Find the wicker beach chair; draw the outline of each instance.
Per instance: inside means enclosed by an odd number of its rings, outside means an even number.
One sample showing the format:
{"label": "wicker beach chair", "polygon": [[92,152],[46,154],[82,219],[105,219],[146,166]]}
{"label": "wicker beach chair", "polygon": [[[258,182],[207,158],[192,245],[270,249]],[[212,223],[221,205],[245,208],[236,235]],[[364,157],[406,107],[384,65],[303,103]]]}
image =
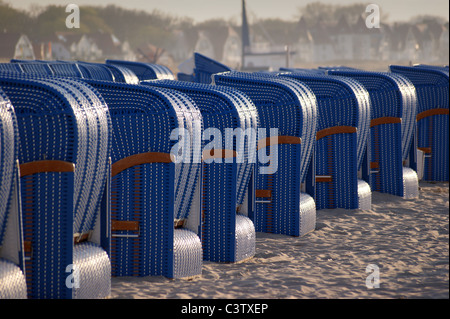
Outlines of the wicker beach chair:
{"label": "wicker beach chair", "polygon": [[[302,236],[315,229],[316,209],[313,197],[302,191],[302,182],[307,183],[307,169],[314,169],[312,158],[317,121],[315,96],[305,85],[284,79],[241,72],[228,72],[212,75],[212,80],[215,85],[232,87],[245,93],[253,101],[259,114],[260,126],[258,137],[258,162],[256,174],[256,206],[254,220],[256,231],[275,233],[296,236]],[[275,129],[279,132],[277,136],[272,136],[270,129]]]}
{"label": "wicker beach chair", "polygon": [[389,71],[405,76],[412,82],[416,89],[418,102],[417,109],[417,124],[418,148],[423,151],[425,155],[423,179],[427,181],[449,181],[449,74],[448,69],[443,68],[423,67],[414,67],[391,65]]}
{"label": "wicker beach chair", "polygon": [[[414,86],[407,78],[397,74],[382,72],[371,72],[359,70],[342,69],[340,70],[329,70],[327,74],[352,78],[362,84],[369,93],[371,104],[371,132],[370,185],[372,190],[399,196],[407,199],[416,198],[419,194],[418,189],[417,162],[415,153],[417,148],[415,134],[416,128],[417,98]],[[405,167],[408,161],[410,167]]]}
{"label": "wicker beach chair", "polygon": [[[198,234],[201,228],[200,211],[200,164],[192,162],[177,162],[171,152],[177,141],[170,138],[174,129],[186,129],[191,136],[195,131],[201,131],[202,122],[200,113],[192,102],[185,96],[177,92],[137,85],[89,80],[84,80],[97,89],[107,102],[111,115],[113,128],[111,210],[112,221],[111,256],[113,276],[165,276],[171,278],[193,277],[202,273],[202,247]],[[186,156],[199,157],[201,153],[200,145],[195,144],[196,140],[190,139],[192,145],[186,148]]]}
{"label": "wicker beach chair", "polygon": [[116,65],[124,67],[130,70],[138,77],[140,81],[156,79],[160,79],[161,80],[166,79],[171,80],[175,79],[174,75],[168,67],[161,65],[142,62],[129,61],[121,60],[106,60],[106,64]]}
{"label": "wicker beach chair", "polygon": [[8,98],[0,88],[0,299],[27,299],[27,289],[24,271],[24,261],[23,250],[22,215],[19,193],[18,146],[18,130],[16,116],[13,108]]}
{"label": "wicker beach chair", "polygon": [[[252,133],[256,143],[256,134],[258,123],[257,111],[253,103],[245,95],[230,88],[170,80],[159,80],[157,81],[144,81],[140,84],[176,90],[188,95],[195,103],[202,114],[204,126],[204,130],[217,130],[222,140],[219,145],[215,145],[212,150],[205,150],[203,157],[202,232],[203,256],[205,260],[217,262],[239,262],[255,255],[255,229],[253,223],[249,217],[253,215],[254,199],[254,169],[255,163],[250,158]],[[232,140],[226,141],[226,130],[234,130],[239,129],[241,134],[248,134],[248,140]],[[220,160],[207,161],[213,153],[213,157],[219,156]],[[232,157],[232,161],[222,157]]]}
{"label": "wicker beach chair", "polygon": [[109,247],[108,182],[110,174],[109,162],[110,146],[110,120],[106,105],[99,95],[86,85],[75,81],[44,77],[7,74],[0,74],[0,85],[11,100],[17,115],[19,134],[19,151],[21,194],[23,214],[23,229],[26,273],[28,294],[28,298],[104,298],[109,296],[111,284],[111,266],[108,254]]}
{"label": "wicker beach chair", "polygon": [[[316,137],[316,160],[315,164],[316,174],[315,196],[317,209],[333,208],[356,209],[371,210],[371,190],[367,180],[362,179],[363,175],[368,175],[368,168],[363,166],[363,159],[367,152],[370,118],[370,102],[368,93],[358,82],[348,79],[324,75],[315,72],[303,71],[298,71],[291,73],[279,73],[280,77],[298,81],[308,86],[316,96],[318,107],[318,119]],[[358,178],[358,171],[363,173]]]}

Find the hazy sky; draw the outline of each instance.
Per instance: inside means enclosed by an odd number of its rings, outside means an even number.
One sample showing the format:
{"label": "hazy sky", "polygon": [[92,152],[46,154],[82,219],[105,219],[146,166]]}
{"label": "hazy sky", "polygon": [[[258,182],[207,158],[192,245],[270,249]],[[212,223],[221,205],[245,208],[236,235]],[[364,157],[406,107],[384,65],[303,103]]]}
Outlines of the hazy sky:
{"label": "hazy sky", "polygon": [[[101,6],[109,4],[114,4],[125,8],[150,11],[154,9],[177,16],[187,16],[192,18],[197,21],[203,21],[208,19],[220,17],[226,19],[231,18],[240,19],[241,5],[241,0],[106,0],[102,1],[84,0],[74,0],[70,1],[60,0],[3,0],[7,3],[16,8],[29,9],[31,4],[37,4],[44,6],[51,4],[66,5],[70,3],[74,3],[80,5],[97,5]],[[449,0],[375,0],[371,1],[357,0],[322,0],[319,2],[335,4],[338,3],[342,5],[357,3],[373,3],[379,5],[382,12],[389,14],[389,21],[405,21],[415,16],[424,14],[437,15],[449,19]],[[319,0],[246,0],[247,8],[250,20],[253,16],[260,18],[266,18],[270,17],[291,20],[299,16],[299,12],[298,8]]]}

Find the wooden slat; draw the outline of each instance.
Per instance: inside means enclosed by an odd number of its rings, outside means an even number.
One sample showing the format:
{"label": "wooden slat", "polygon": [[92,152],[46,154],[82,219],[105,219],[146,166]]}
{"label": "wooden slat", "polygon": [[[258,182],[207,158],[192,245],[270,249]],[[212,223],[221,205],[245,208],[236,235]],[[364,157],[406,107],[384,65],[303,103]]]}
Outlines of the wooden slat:
{"label": "wooden slat", "polygon": [[57,172],[61,173],[66,172],[74,172],[75,168],[74,164],[69,162],[56,160],[45,160],[41,161],[37,161],[20,164],[20,175],[21,177],[35,174],[39,173],[52,172]]}
{"label": "wooden slat", "polygon": [[259,198],[270,198],[272,197],[271,190],[256,190],[255,192],[255,196]]}
{"label": "wooden slat", "polygon": [[402,119],[397,117],[382,117],[375,119],[371,120],[370,128],[378,125],[387,124],[394,124],[401,123],[402,121]]}
{"label": "wooden slat", "polygon": [[355,133],[357,132],[357,128],[356,127],[346,126],[334,126],[336,127],[332,127],[318,131],[316,135],[316,140],[318,140],[327,136],[343,133]]}
{"label": "wooden slat", "polygon": [[30,241],[24,241],[23,244],[24,248],[24,252],[27,253],[31,253],[32,249],[32,242]]}
{"label": "wooden slat", "polygon": [[138,231],[139,229],[139,222],[137,221],[126,221],[112,220],[111,223],[111,230],[114,231]]}
{"label": "wooden slat", "polygon": [[316,176],[316,183],[327,182],[332,182],[332,177],[330,176]]}
{"label": "wooden slat", "polygon": [[427,117],[435,115],[449,115],[449,109],[447,108],[434,108],[436,109],[432,109],[419,113],[416,118],[417,120],[418,121]]}
{"label": "wooden slat", "polygon": [[377,162],[371,162],[370,164],[370,168],[373,169],[379,169],[379,163]]}
{"label": "wooden slat", "polygon": [[146,153],[137,154],[133,155],[120,160],[112,164],[112,176],[114,176],[125,170],[134,166],[151,163],[169,163],[173,162],[172,158],[170,153],[150,152]]}

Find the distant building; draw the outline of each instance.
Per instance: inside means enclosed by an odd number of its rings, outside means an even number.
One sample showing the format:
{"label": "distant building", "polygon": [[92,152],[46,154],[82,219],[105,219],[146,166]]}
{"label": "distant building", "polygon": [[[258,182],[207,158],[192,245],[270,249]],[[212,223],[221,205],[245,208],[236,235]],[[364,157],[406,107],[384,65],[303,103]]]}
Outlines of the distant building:
{"label": "distant building", "polygon": [[242,45],[241,36],[232,28],[228,26],[228,35],[226,39],[223,47],[222,58],[222,63],[234,69],[239,69],[242,62]]}
{"label": "distant building", "polygon": [[194,51],[202,54],[215,60],[219,60],[219,58],[216,54],[212,41],[208,32],[209,31],[203,31],[203,30],[199,32],[199,37],[195,45],[194,50]]}
{"label": "distant building", "polygon": [[35,56],[33,46],[31,42],[27,36],[23,34],[13,33],[7,33],[3,32],[5,33],[0,33],[0,60],[21,59],[35,59]]}
{"label": "distant building", "polygon": [[[93,61],[100,61],[106,59],[121,59],[133,61],[136,60],[136,56],[134,52],[127,41],[121,42],[115,35],[101,32],[89,34],[59,33],[56,34],[57,38],[52,44],[51,51],[52,51],[53,59],[59,59],[56,57],[62,55],[67,56],[67,52],[64,51],[65,48],[70,54],[70,58],[74,60]],[[54,47],[56,44],[56,52]]]}
{"label": "distant building", "polygon": [[439,52],[438,56],[440,61],[444,61],[448,66],[449,58],[449,24],[448,22],[443,26],[443,30],[439,38]]}
{"label": "distant building", "polygon": [[293,49],[297,52],[294,56],[294,63],[310,62],[313,60],[314,48],[314,40],[312,35],[310,31],[307,26],[305,19],[302,17],[297,25],[297,29],[298,39],[296,44],[294,44]]}

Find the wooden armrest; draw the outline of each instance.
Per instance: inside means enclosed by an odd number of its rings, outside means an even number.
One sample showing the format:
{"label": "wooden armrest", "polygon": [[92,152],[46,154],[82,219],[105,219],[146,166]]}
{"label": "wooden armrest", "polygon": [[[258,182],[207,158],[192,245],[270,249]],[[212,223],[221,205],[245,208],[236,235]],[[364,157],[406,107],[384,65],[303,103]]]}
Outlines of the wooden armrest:
{"label": "wooden armrest", "polygon": [[170,153],[148,152],[149,153],[144,153],[132,155],[128,157],[122,159],[112,164],[112,175],[113,177],[123,171],[131,167],[144,164],[153,163],[170,163],[174,162],[172,157]]}
{"label": "wooden armrest", "polygon": [[39,173],[52,172],[57,172],[61,173],[66,172],[75,172],[75,164],[69,162],[56,160],[44,160],[42,161],[37,161],[20,164],[20,177],[31,175]]}
{"label": "wooden armrest", "polygon": [[402,121],[402,119],[397,117],[382,117],[375,119],[371,120],[370,127],[372,127],[383,124],[394,124],[401,123]]}
{"label": "wooden armrest", "polygon": [[417,120],[418,121],[427,117],[435,115],[449,115],[449,109],[447,108],[434,108],[436,109],[432,109],[419,113],[416,118]]}
{"label": "wooden armrest", "polygon": [[316,135],[316,140],[318,140],[331,135],[343,133],[355,133],[357,132],[357,128],[356,127],[346,126],[336,126],[318,131]]}
{"label": "wooden armrest", "polygon": [[255,196],[261,198],[271,198],[272,196],[272,191],[270,190],[256,190],[255,192]]}

